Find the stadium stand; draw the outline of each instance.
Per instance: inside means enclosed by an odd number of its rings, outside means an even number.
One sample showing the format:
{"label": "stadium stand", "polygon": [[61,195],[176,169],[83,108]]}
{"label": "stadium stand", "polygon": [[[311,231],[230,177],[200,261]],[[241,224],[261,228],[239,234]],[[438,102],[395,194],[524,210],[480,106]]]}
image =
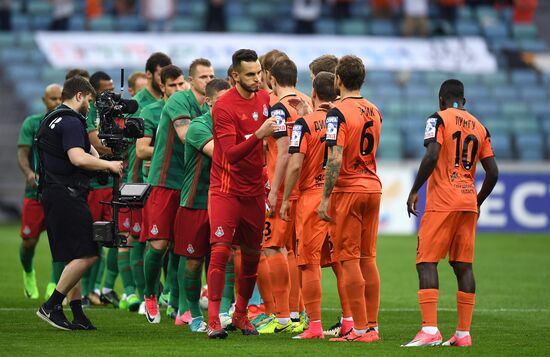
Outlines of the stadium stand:
{"label": "stadium stand", "polygon": [[[493,145],[500,159],[537,161],[550,159],[550,110],[544,102],[550,99],[550,74],[541,74],[530,68],[516,68],[510,56],[515,50],[539,53],[548,52],[548,47],[534,24],[514,24],[510,9],[499,10],[486,6],[471,7],[465,6],[459,9],[457,21],[447,34],[457,36],[483,36],[498,62],[500,68],[496,73],[481,75],[468,75],[456,73],[426,72],[406,73],[405,80],[402,72],[368,71],[363,93],[380,107],[384,118],[383,133],[380,155],[385,160],[417,159],[423,155],[421,140],[425,117],[437,108],[436,90],[442,81],[450,77],[461,79],[466,85],[467,108],[487,124],[493,134]],[[0,32],[0,58],[1,78],[6,88],[12,88],[17,103],[26,109],[8,123],[16,128],[26,115],[40,111],[42,107],[40,97],[43,87],[48,83],[64,81],[64,71],[50,67],[34,41],[34,31],[47,30],[51,21],[52,8],[49,2],[38,0],[28,0],[25,7],[19,2],[14,2],[11,20],[12,30]],[[292,0],[269,1],[227,0],[225,9],[228,31],[245,33],[270,32],[289,33],[293,32]],[[357,0],[352,3],[350,18],[338,19],[331,16],[329,5],[324,2],[321,17],[315,24],[315,31],[319,34],[361,36],[399,36],[401,27],[399,18],[381,19],[374,16],[368,0]],[[85,0],[74,1],[75,11],[69,22],[69,31],[144,31],[149,27],[144,17],[139,14],[139,0],[133,15],[114,16],[114,1],[103,1],[103,15],[89,19],[85,14]],[[199,0],[176,1],[176,14],[169,29],[178,32],[202,32],[207,11],[207,1]],[[429,15],[429,27],[434,35],[439,35],[437,10],[432,4]],[[310,91],[309,72],[300,72],[298,88],[306,93]],[[226,69],[219,68],[216,72],[224,73]],[[274,13],[279,20],[274,22]],[[116,71],[112,76],[118,78]]]}

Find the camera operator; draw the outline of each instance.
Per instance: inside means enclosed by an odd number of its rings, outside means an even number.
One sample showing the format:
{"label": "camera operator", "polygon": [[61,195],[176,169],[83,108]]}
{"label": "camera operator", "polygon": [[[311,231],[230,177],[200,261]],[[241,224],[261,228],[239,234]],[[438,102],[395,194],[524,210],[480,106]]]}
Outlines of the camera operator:
{"label": "camera operator", "polygon": [[[86,130],[86,116],[89,109],[89,102],[95,91],[88,81],[79,75],[66,81],[63,86],[62,97],[63,104],[47,116],[42,123],[38,135],[38,143],[41,165],[40,185],[51,253],[54,261],[66,261],[67,264],[52,295],[37,311],[38,316],[55,327],[64,330],[90,330],[95,328],[83,313],[81,303],[81,289],[78,283],[82,276],[97,260],[99,253],[99,245],[93,241],[92,217],[87,202],[89,187],[89,176],[92,171],[108,170],[116,174],[122,175],[122,162],[100,160],[97,152],[90,144]],[[62,301],[69,294],[70,305],[73,315],[73,323],[69,322],[63,312]]]}

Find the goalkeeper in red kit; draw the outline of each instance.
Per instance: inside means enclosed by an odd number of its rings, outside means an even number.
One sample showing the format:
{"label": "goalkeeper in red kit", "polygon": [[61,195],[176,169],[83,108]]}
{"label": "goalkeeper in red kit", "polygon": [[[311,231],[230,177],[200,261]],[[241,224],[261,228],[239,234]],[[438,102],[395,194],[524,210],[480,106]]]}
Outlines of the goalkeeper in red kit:
{"label": "goalkeeper in red kit", "polygon": [[220,303],[224,287],[226,265],[233,246],[240,245],[241,251],[241,267],[238,277],[238,287],[235,312],[233,316],[233,325],[238,328],[246,335],[259,335],[247,317],[247,306],[255,285],[263,235],[265,212],[263,169],[264,164],[263,139],[272,134],[275,128],[275,119],[268,118],[269,104],[269,93],[260,89],[261,79],[261,67],[256,52],[244,48],[235,52],[232,57],[233,70],[231,74],[237,85],[219,98],[212,110],[214,146],[212,160],[210,194],[209,201],[211,257],[207,276],[209,292],[208,317],[208,329],[207,333],[209,338],[227,338],[227,332],[222,328],[219,317]]}

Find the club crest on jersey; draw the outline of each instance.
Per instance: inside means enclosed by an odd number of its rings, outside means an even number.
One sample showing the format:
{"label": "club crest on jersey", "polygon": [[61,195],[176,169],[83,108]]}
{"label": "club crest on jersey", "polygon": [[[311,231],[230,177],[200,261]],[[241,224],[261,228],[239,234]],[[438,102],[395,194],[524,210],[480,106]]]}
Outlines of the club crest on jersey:
{"label": "club crest on jersey", "polygon": [[437,118],[428,118],[426,125],[424,137],[425,140],[428,139],[434,138],[436,135],[436,130]]}
{"label": "club crest on jersey", "polygon": [[329,140],[337,140],[338,122],[338,117],[336,116],[330,116],[326,118],[326,139]]}
{"label": "club crest on jersey", "polygon": [[216,236],[220,238],[220,237],[224,236],[224,232],[222,227],[220,226],[219,226],[216,231],[215,234]]}
{"label": "club crest on jersey", "polygon": [[25,235],[29,235],[31,232],[31,230],[29,226],[27,225],[26,225],[23,230],[23,232]]}
{"label": "club crest on jersey", "polygon": [[266,105],[264,103],[263,106],[263,114],[266,118],[268,115],[268,109]]}
{"label": "club crest on jersey", "polygon": [[258,112],[253,112],[252,117],[254,121],[257,121],[259,117],[259,116]]}
{"label": "club crest on jersey", "polygon": [[152,229],[151,229],[150,233],[154,235],[157,235],[159,232],[157,225],[153,225]]}
{"label": "club crest on jersey", "polygon": [[190,254],[193,254],[195,252],[194,248],[190,243],[187,248],[187,252]]}
{"label": "club crest on jersey", "polygon": [[136,222],[133,227],[133,231],[135,232],[139,232],[141,231],[141,227],[139,223]]}
{"label": "club crest on jersey", "polygon": [[293,127],[291,139],[290,146],[297,147],[301,146],[300,145],[300,139],[302,131],[302,125],[296,124]]}
{"label": "club crest on jersey", "polygon": [[123,226],[126,228],[130,228],[130,222],[129,218],[126,218],[123,223]]}

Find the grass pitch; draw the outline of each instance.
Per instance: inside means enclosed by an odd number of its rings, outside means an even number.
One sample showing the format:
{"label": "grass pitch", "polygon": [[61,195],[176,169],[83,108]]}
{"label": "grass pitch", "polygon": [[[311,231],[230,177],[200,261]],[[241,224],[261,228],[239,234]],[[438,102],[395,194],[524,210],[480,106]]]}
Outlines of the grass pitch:
{"label": "grass pitch", "polygon": [[[472,330],[474,347],[468,349],[439,347],[422,349],[405,349],[398,347],[413,337],[420,327],[420,315],[416,298],[418,284],[415,268],[416,239],[412,236],[383,236],[379,238],[378,259],[382,287],[380,321],[381,341],[372,344],[352,343],[330,343],[326,341],[293,341],[290,335],[247,337],[232,332],[227,340],[209,341],[204,334],[193,334],[185,327],[178,327],[163,314],[160,325],[149,325],[143,316],[106,307],[89,309],[87,313],[99,330],[68,332],[53,329],[34,314],[43,300],[29,300],[23,296],[22,269],[18,260],[19,235],[17,225],[1,225],[0,230],[0,339],[2,343],[0,355],[9,356],[60,355],[103,355],[124,356],[153,355],[163,356],[192,354],[196,356],[215,355],[303,356],[308,355],[417,355],[421,354],[530,355],[542,356],[550,354],[550,235],[479,235],[477,239],[476,258],[474,265],[477,283],[477,293]],[[444,338],[449,338],[454,331],[456,323],[455,299],[456,283],[450,267],[442,261],[440,268],[439,326]],[[325,328],[332,325],[340,314],[334,276],[330,270],[323,269],[323,320]],[[43,235],[35,254],[35,267],[42,296],[50,273],[48,239]]]}

